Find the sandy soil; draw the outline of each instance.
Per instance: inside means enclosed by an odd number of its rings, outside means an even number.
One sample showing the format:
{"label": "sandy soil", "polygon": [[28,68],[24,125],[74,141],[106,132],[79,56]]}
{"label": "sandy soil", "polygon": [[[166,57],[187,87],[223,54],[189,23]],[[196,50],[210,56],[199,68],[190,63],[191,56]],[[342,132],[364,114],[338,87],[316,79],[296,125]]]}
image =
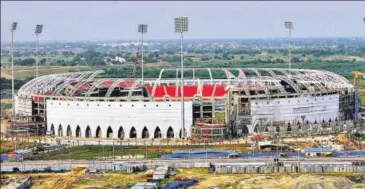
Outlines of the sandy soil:
{"label": "sandy soil", "polygon": [[361,188],[365,188],[365,179],[361,184],[356,184],[344,176],[361,176],[361,174],[346,174],[342,173],[326,174],[221,174],[217,175],[213,174],[209,174],[207,170],[198,168],[196,169],[190,169],[180,170],[180,173],[176,176],[189,178],[194,177],[199,179],[199,183],[189,188],[192,189],[203,189],[215,186],[218,186],[222,188],[233,189],[338,189]]}

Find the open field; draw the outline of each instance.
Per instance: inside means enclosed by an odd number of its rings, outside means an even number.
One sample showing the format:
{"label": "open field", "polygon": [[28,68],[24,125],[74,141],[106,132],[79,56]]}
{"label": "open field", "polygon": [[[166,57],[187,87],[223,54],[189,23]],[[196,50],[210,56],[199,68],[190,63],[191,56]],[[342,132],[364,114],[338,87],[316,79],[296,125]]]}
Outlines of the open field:
{"label": "open field", "polygon": [[0,99],[1,104],[5,104],[13,102],[12,101],[12,99],[10,98],[4,98]]}
{"label": "open field", "polygon": [[[164,186],[177,178],[196,178],[200,181],[188,189],[206,189],[215,186],[226,189],[312,189],[317,188],[326,189],[348,189],[346,188],[360,189],[365,187],[365,178],[364,174],[352,173],[325,173],[303,174],[294,173],[290,174],[213,174],[209,173],[207,168],[191,168],[187,169],[178,169],[178,174],[162,181],[161,186]],[[82,168],[73,168],[73,171],[64,173],[40,173],[22,174],[18,173],[14,174],[4,174],[4,176],[16,177],[30,175],[33,177],[33,185],[31,188],[49,189],[58,188],[64,188],[81,189],[92,188],[105,189],[114,188],[125,189],[130,188],[134,183],[146,181],[145,173],[151,173],[151,170],[135,174],[130,174],[122,172],[112,172],[84,173]]]}
{"label": "open field", "polygon": [[28,176],[32,176],[33,182],[33,186],[32,184],[31,189],[56,189],[54,188],[61,189],[67,189],[72,187],[73,183],[83,175],[84,175],[85,171],[86,171],[85,167],[73,167],[73,170],[69,172],[59,173],[36,173],[26,174],[22,173],[8,174],[4,174],[5,176],[14,177]]}
{"label": "open field", "polygon": [[[177,177],[183,177],[190,178],[195,177],[200,181],[195,185],[189,188],[194,189],[201,189],[216,186],[229,189],[291,189],[295,188],[306,189],[316,188],[331,189],[358,188],[365,188],[365,179],[363,174],[344,173],[322,174],[210,174],[206,168],[192,168],[190,169],[180,169],[178,174],[163,183],[167,183]],[[349,179],[353,179],[358,178],[358,183],[353,182]]]}
{"label": "open field", "polygon": [[[77,146],[69,148],[64,150],[42,154],[32,156],[31,160],[32,159],[37,160],[59,160],[68,159],[81,160],[79,159],[88,160],[93,160],[99,157],[113,157],[113,147],[111,146],[94,146],[86,145],[88,146]],[[144,156],[147,149],[147,158],[158,158],[162,155],[171,153],[175,150],[188,150],[189,148],[186,146],[147,146],[147,148],[143,147],[132,147],[128,148],[115,145],[114,148],[114,152],[115,156],[120,156],[131,155],[135,156],[137,155]],[[206,148],[215,149],[224,149],[235,150],[238,152],[246,152],[249,150],[242,144],[234,144],[230,145],[219,145],[209,146]],[[190,146],[190,149],[205,149],[201,146]]]}
{"label": "open field", "polygon": [[87,174],[81,178],[76,182],[72,185],[72,188],[77,189],[86,189],[91,187],[104,188],[106,189],[111,188],[128,189],[132,186],[137,182],[142,182],[147,180],[143,177],[144,173],[133,174],[129,174],[121,172],[105,172],[105,173],[94,175],[89,175]]}
{"label": "open field", "polygon": [[[87,66],[40,66],[38,67],[39,75],[44,75],[58,73],[66,73],[71,71],[72,70],[77,70],[82,71],[91,69]],[[35,76],[36,72],[35,66],[18,66],[14,68],[14,74],[16,79],[20,80]],[[1,77],[3,77],[3,76],[8,79],[11,79],[11,69],[9,68],[2,68],[1,71]]]}

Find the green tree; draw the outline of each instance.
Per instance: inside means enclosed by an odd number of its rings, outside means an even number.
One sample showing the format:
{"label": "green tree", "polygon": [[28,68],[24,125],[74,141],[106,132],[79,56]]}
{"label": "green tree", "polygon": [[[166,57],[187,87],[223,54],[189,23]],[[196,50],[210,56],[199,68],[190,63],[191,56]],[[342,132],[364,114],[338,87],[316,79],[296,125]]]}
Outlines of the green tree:
{"label": "green tree", "polygon": [[46,58],[42,58],[39,63],[40,65],[44,65],[46,62]]}

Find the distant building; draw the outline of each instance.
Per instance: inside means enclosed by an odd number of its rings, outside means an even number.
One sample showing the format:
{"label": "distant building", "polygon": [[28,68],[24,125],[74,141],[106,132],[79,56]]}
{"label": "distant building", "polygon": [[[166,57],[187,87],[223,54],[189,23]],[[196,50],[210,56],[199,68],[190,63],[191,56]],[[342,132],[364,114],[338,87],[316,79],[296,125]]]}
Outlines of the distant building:
{"label": "distant building", "polygon": [[107,65],[113,65],[112,62],[112,58],[110,57],[104,57],[104,61],[106,64]]}
{"label": "distant building", "polygon": [[268,54],[268,52],[266,51],[262,51],[261,54],[263,56],[267,56]]}
{"label": "distant building", "polygon": [[116,56],[114,60],[121,63],[125,63],[126,61],[126,59],[122,57]]}

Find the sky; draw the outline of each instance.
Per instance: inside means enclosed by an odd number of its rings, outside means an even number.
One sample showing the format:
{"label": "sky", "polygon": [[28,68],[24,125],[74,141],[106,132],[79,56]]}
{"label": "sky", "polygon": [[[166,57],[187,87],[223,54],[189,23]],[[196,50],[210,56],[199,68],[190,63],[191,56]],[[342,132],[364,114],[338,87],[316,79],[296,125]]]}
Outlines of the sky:
{"label": "sky", "polygon": [[348,37],[365,35],[365,25],[363,19],[365,15],[365,1],[355,1],[351,2],[341,1],[306,1],[284,1],[280,2],[268,1],[234,1],[230,2],[224,1],[205,1],[197,2],[169,1],[151,2],[136,1],[132,2],[122,1],[82,1],[78,2],[72,1],[1,1],[1,41],[11,41],[10,25],[14,21],[18,21],[18,28],[15,34],[16,41],[35,41],[34,29],[36,24],[44,24],[43,34],[38,38],[42,41],[121,40],[132,40],[139,39],[140,35],[137,31],[137,24],[148,24],[148,33],[144,36],[146,40],[167,39],[175,39],[180,36],[174,32],[174,17],[187,16],[189,20],[189,31],[183,35],[188,39],[237,39],[286,37],[287,33],[284,28],[284,21],[292,21],[294,26],[293,37]]}

